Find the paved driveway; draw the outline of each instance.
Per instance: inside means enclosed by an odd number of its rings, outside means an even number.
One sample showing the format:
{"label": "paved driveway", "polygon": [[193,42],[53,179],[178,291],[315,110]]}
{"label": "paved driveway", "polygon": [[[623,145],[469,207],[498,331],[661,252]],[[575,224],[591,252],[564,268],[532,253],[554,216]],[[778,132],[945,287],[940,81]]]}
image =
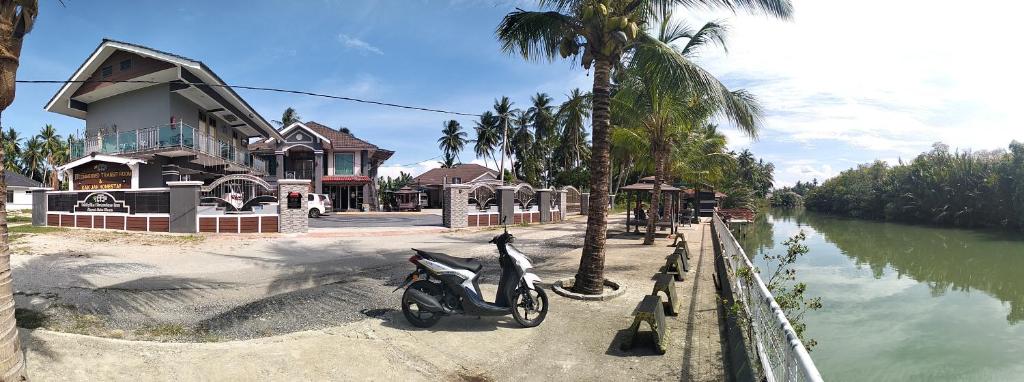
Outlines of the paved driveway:
{"label": "paved driveway", "polygon": [[416,213],[388,213],[386,214],[376,213],[370,214],[335,214],[324,216],[318,218],[310,219],[309,224],[311,228],[356,228],[379,227],[413,227],[442,226],[442,219],[439,215]]}

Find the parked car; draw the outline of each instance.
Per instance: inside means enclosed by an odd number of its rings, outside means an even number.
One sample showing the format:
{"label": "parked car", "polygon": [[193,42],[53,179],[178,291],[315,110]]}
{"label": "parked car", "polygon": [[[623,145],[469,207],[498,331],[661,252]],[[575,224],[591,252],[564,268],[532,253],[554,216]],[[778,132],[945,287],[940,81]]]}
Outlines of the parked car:
{"label": "parked car", "polygon": [[316,218],[327,213],[332,212],[332,202],[329,196],[325,194],[308,194],[308,213],[310,218]]}

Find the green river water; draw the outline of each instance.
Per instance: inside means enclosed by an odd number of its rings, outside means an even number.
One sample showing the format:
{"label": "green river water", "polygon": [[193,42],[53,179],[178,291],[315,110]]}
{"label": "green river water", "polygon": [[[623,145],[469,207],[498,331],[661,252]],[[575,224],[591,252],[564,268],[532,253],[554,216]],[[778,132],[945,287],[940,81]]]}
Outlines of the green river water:
{"label": "green river water", "polygon": [[774,210],[760,216],[736,235],[748,254],[764,269],[762,251],[785,252],[782,241],[802,230],[806,233],[809,252],[796,265],[798,280],[808,283],[808,296],[821,296],[824,307],[805,316],[808,335],[819,343],[810,353],[826,381],[1024,381],[1024,235],[916,226],[841,218],[798,210]]}

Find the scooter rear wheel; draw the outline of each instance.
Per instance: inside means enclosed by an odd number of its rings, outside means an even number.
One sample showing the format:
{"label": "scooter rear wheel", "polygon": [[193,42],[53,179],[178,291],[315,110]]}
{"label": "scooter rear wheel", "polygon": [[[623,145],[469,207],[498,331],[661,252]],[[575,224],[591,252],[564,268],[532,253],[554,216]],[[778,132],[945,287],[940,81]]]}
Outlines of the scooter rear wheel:
{"label": "scooter rear wheel", "polygon": [[530,289],[525,286],[520,286],[513,294],[512,298],[513,316],[518,323],[524,327],[536,327],[545,319],[548,309],[548,300],[546,294],[543,289],[538,286],[534,289]]}
{"label": "scooter rear wheel", "polygon": [[409,295],[408,291],[414,289],[440,299],[443,294],[441,287],[434,283],[424,280],[420,280],[414,282],[408,287],[403,295],[401,305],[403,314],[410,323],[414,326],[422,328],[427,328],[436,324],[441,317],[440,313],[426,311]]}

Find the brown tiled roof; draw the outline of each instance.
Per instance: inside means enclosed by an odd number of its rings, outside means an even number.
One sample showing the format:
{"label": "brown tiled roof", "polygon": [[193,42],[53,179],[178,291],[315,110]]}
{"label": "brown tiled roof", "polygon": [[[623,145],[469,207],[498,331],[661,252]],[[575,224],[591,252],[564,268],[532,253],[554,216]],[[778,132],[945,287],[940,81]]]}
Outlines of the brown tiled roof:
{"label": "brown tiled roof", "polygon": [[414,178],[413,183],[421,186],[440,185],[444,184],[447,178],[447,183],[451,183],[453,178],[459,177],[463,183],[469,182],[489,172],[496,176],[498,172],[489,168],[476,164],[460,164],[452,168],[438,168],[432,169]]}
{"label": "brown tiled roof", "polygon": [[[325,126],[313,121],[301,122],[301,123],[316,133],[321,135],[331,141],[331,147],[335,150],[365,150],[376,151],[375,158],[383,161],[389,158],[395,152],[382,149],[375,145],[360,139],[350,134]],[[267,150],[271,150],[275,147],[266,140],[263,140],[249,145],[249,151]]]}

